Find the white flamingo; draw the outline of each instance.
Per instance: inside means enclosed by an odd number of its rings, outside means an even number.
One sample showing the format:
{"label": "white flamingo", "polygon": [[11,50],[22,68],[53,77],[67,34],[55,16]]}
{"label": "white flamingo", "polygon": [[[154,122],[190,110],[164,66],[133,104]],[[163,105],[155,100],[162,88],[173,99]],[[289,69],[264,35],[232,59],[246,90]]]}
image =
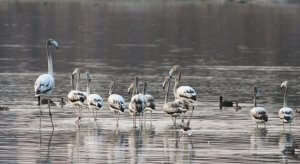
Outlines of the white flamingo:
{"label": "white flamingo", "polygon": [[117,94],[113,94],[113,89],[115,85],[115,83],[113,80],[110,84],[109,94],[108,101],[109,109],[113,112],[116,117],[116,126],[118,126],[118,125],[120,114],[122,111],[123,113],[126,107],[124,98],[121,95]]}
{"label": "white flamingo", "polygon": [[97,118],[97,112],[103,107],[104,103],[103,99],[100,95],[96,94],[90,94],[90,83],[92,79],[91,80],[90,73],[88,72],[86,72],[87,78],[87,92],[86,90],[87,96],[87,100],[88,108],[92,110],[95,122]]}
{"label": "white flamingo", "polygon": [[145,114],[145,120],[146,118],[146,112],[150,112],[151,116],[151,124],[152,122],[152,113],[154,109],[155,111],[155,104],[154,100],[155,100],[153,96],[149,94],[147,94],[147,82],[144,82],[144,88],[143,92],[145,100],[146,105],[144,110]]}
{"label": "white flamingo", "polygon": [[[75,113],[77,113],[77,120],[75,122],[79,128],[81,117],[81,109],[84,105],[85,100],[86,102],[87,97],[86,93],[81,91],[79,91],[79,86],[80,74],[80,70],[79,68],[75,68],[71,76],[71,80],[72,90],[68,93],[67,98],[68,98],[68,102],[74,107],[73,109]],[[74,86],[74,82],[75,78],[74,78],[76,75],[76,86]],[[77,107],[77,111],[76,110]]]}
{"label": "white flamingo", "polygon": [[[164,90],[166,85],[167,86],[166,90],[167,90],[165,95],[165,99],[163,107],[163,111],[170,116],[175,126],[176,126],[176,118],[180,116],[182,113],[186,112],[187,109],[184,108],[184,104],[182,100],[178,100],[178,99],[171,102],[168,102],[168,96],[170,88],[170,78],[168,77],[166,77],[164,82],[163,84],[163,88]],[[176,78],[175,80],[177,80]]]}
{"label": "white flamingo", "polygon": [[282,82],[280,87],[281,87],[284,97],[283,98],[283,106],[279,111],[278,113],[279,117],[283,124],[284,126],[284,123],[289,123],[291,125],[292,122],[294,118],[295,114],[293,109],[287,106],[287,93],[288,85],[288,81],[283,81],[285,82]]}
{"label": "white flamingo", "polygon": [[146,104],[145,98],[143,94],[139,93],[138,92],[138,84],[139,80],[138,77],[135,77],[135,79],[134,83],[131,83],[130,87],[128,89],[128,93],[132,93],[132,97],[130,102],[128,106],[129,110],[129,112],[133,117],[133,127],[136,127],[136,116],[139,115],[140,121],[141,124],[141,117],[143,114]]}
{"label": "white flamingo", "polygon": [[55,87],[55,79],[53,73],[53,57],[51,49],[56,49],[59,47],[58,42],[53,39],[48,39],[46,43],[46,51],[48,59],[48,72],[49,73],[40,75],[35,82],[34,88],[35,94],[39,99],[40,102],[40,96],[47,96],[48,98],[48,102],[49,114],[51,121],[53,130],[54,130],[54,126],[52,118],[52,115],[50,107],[50,97]]}
{"label": "white flamingo", "polygon": [[268,116],[267,111],[264,107],[261,107],[257,106],[257,104],[256,100],[258,91],[257,87],[254,87],[254,93],[253,97],[254,103],[254,107],[250,110],[250,114],[252,118],[255,122],[256,122],[257,128],[259,123],[263,123],[265,126],[265,122],[269,121],[268,120]]}

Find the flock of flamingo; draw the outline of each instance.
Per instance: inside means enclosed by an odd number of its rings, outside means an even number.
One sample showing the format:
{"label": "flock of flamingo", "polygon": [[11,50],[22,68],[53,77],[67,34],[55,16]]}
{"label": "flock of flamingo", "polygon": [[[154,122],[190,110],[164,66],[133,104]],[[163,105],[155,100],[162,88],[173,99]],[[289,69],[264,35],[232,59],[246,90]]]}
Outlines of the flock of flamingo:
{"label": "flock of flamingo", "polygon": [[[176,65],[171,68],[161,87],[165,90],[165,97],[164,104],[162,108],[164,112],[170,116],[175,126],[176,126],[176,119],[180,117],[182,122],[181,126],[183,131],[187,131],[190,130],[190,121],[194,111],[197,94],[195,90],[189,86],[178,86],[181,78],[180,66]],[[147,84],[145,81],[143,91],[141,93],[139,89],[139,78],[135,77],[134,82],[131,83],[128,89],[128,93],[132,94],[131,100],[127,106],[124,99],[121,95],[112,92],[115,85],[114,81],[110,82],[109,96],[107,102],[110,110],[114,113],[116,120],[116,124],[118,127],[120,114],[127,109],[132,116],[133,123],[133,127],[136,127],[136,117],[139,116],[140,123],[144,117],[144,113],[150,112],[152,122],[152,112],[155,108],[154,97],[146,92]],[[86,92],[79,90],[80,70],[76,67],[71,76],[72,90],[67,94],[68,101],[73,107],[74,113],[78,114],[75,122],[79,128],[80,127],[81,111],[87,109],[92,112],[95,120],[96,120],[98,111],[104,107],[104,99],[99,95],[94,93],[90,94],[90,84],[91,80],[90,73],[86,71],[87,87]],[[53,130],[54,128],[50,106],[50,97],[55,87],[55,79],[53,73],[53,50],[58,49],[59,45],[57,41],[53,39],[48,39],[46,42],[46,52],[48,59],[48,73],[40,75],[35,82],[34,89],[36,98],[37,96],[40,103],[40,96],[45,96],[48,101],[49,114]],[[283,93],[283,106],[278,113],[280,119],[284,125],[286,123],[291,124],[294,118],[295,114],[294,110],[287,106],[287,96],[288,82],[284,81],[280,86]],[[259,96],[257,87],[254,87],[254,94],[253,98],[254,102],[254,107],[251,109],[250,114],[253,120],[255,120],[257,126],[260,124],[265,124],[268,120],[268,112],[264,107],[258,106],[256,100]],[[173,93],[176,100],[168,102],[168,96],[170,88],[170,84],[173,79],[174,83]],[[185,123],[186,118],[185,114],[190,110],[190,115]]]}

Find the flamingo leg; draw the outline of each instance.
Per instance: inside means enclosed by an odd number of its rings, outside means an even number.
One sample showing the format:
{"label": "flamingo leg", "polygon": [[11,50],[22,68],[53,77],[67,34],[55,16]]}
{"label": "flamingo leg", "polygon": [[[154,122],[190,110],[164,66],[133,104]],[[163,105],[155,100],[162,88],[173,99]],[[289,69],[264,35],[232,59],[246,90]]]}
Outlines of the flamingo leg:
{"label": "flamingo leg", "polygon": [[133,127],[136,128],[136,115],[137,114],[133,113]]}
{"label": "flamingo leg", "polygon": [[48,102],[49,114],[52,125],[52,129],[54,130],[54,126],[53,122],[52,115],[50,107],[50,99],[48,99]]}
{"label": "flamingo leg", "polygon": [[75,108],[77,107],[73,108],[75,107],[72,107],[73,113],[73,115],[77,115],[75,114],[77,113]]}
{"label": "flamingo leg", "polygon": [[116,111],[114,111],[114,116],[116,120],[116,127],[118,127],[118,117]]}
{"label": "flamingo leg", "polygon": [[95,122],[97,119],[97,114],[98,112],[95,108]]}
{"label": "flamingo leg", "polygon": [[170,116],[173,123],[174,124],[175,124],[174,121],[174,117],[172,116]]}
{"label": "flamingo leg", "polygon": [[81,106],[79,106],[78,110],[79,116],[78,114],[77,124],[78,128],[80,128],[80,124],[81,114],[81,110],[82,110]]}
{"label": "flamingo leg", "polygon": [[92,115],[93,113],[94,121],[96,121],[95,110],[93,109],[91,109]]}
{"label": "flamingo leg", "polygon": [[[41,103],[41,99],[39,95],[38,97],[38,105],[39,107]],[[44,115],[43,114],[41,107],[40,110],[40,116]]]}
{"label": "flamingo leg", "polygon": [[145,124],[147,120],[147,111],[145,111],[144,118],[143,122],[144,121]]}
{"label": "flamingo leg", "polygon": [[117,128],[119,124],[119,122],[120,112],[118,112],[117,117]]}
{"label": "flamingo leg", "polygon": [[174,124],[176,128],[176,116],[174,119]]}
{"label": "flamingo leg", "polygon": [[39,107],[41,103],[41,99],[40,96],[38,96],[37,101],[38,101],[37,104]]}
{"label": "flamingo leg", "polygon": [[140,112],[139,115],[139,125],[141,126],[142,125],[143,117],[143,112]]}
{"label": "flamingo leg", "polygon": [[144,115],[144,111],[141,112],[142,116],[142,121],[144,121],[145,120]]}
{"label": "flamingo leg", "polygon": [[152,110],[149,112],[151,113],[150,118],[150,123],[152,126]]}

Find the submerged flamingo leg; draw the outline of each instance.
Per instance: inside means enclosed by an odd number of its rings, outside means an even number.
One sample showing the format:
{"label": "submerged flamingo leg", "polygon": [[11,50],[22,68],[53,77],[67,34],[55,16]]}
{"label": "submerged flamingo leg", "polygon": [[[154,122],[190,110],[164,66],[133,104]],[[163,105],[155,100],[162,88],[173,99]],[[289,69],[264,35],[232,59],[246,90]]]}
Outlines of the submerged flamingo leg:
{"label": "submerged flamingo leg", "polygon": [[54,130],[54,126],[53,122],[52,115],[50,107],[50,99],[48,99],[48,102],[49,114],[52,125],[52,129]]}

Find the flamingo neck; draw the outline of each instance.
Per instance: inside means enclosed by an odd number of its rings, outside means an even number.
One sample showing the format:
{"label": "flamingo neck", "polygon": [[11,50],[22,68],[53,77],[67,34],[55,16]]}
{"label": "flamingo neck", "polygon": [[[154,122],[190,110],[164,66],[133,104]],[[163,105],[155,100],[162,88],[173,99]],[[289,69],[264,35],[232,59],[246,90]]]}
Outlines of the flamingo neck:
{"label": "flamingo neck", "polygon": [[72,90],[75,90],[74,81],[74,75],[72,73],[71,78],[71,82]]}
{"label": "flamingo neck", "polygon": [[52,51],[50,51],[48,46],[46,46],[46,50],[48,59],[48,74],[53,75],[53,56],[51,52]]}
{"label": "flamingo neck", "polygon": [[76,88],[74,89],[79,90],[79,85],[80,77],[80,73],[77,73],[76,76]]}
{"label": "flamingo neck", "polygon": [[284,93],[283,103],[283,107],[287,107],[287,88],[286,86]]}
{"label": "flamingo neck", "polygon": [[138,81],[139,80],[135,79],[135,83],[133,95],[136,94],[138,94]]}
{"label": "flamingo neck", "polygon": [[192,117],[193,117],[194,105],[190,116],[187,123],[189,127],[189,125]]}
{"label": "flamingo neck", "polygon": [[167,89],[167,91],[165,97],[165,105],[168,101],[168,97],[170,85],[170,80],[168,80]]}
{"label": "flamingo neck", "polygon": [[86,91],[88,96],[90,93],[90,80],[87,80],[87,90]]}
{"label": "flamingo neck", "polygon": [[147,86],[145,82],[144,84],[143,92],[144,96],[146,93]]}
{"label": "flamingo neck", "polygon": [[176,100],[176,93],[179,83],[177,79],[175,78],[174,88],[173,89],[173,93]]}
{"label": "flamingo neck", "polygon": [[113,88],[113,85],[111,85],[109,91],[109,95],[112,95],[113,91],[112,92]]}
{"label": "flamingo neck", "polygon": [[254,95],[254,107],[257,107],[256,94],[255,92]]}

